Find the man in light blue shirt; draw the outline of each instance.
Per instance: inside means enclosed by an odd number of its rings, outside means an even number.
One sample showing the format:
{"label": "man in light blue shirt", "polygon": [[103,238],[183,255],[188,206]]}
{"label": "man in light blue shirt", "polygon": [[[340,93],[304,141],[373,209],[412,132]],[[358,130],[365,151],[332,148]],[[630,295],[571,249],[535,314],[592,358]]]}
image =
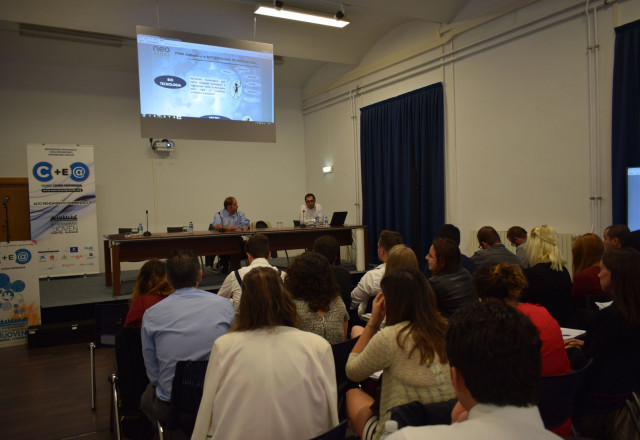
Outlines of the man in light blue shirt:
{"label": "man in light blue shirt", "polygon": [[238,210],[238,205],[237,200],[233,197],[227,197],[224,201],[224,209],[218,212],[214,215],[213,226],[216,231],[234,231],[244,224],[249,222],[243,212]]}
{"label": "man in light blue shirt", "polygon": [[[221,232],[230,231],[235,231],[239,229],[244,225],[248,225],[250,221],[248,220],[243,212],[238,210],[238,204],[236,198],[232,197],[227,197],[224,201],[224,209],[215,213],[212,225],[213,225],[214,230]],[[228,255],[220,255],[218,258],[218,265],[222,273],[229,273],[229,268],[230,264]]]}
{"label": "man in light blue shirt", "polygon": [[146,311],[143,317],[141,333],[143,354],[148,378],[150,382],[141,399],[141,408],[154,425],[156,421],[166,422],[168,416],[172,382],[174,376],[176,363],[181,360],[208,360],[214,341],[220,336],[226,333],[233,323],[235,314],[233,307],[228,300],[212,293],[197,289],[202,277],[198,257],[193,250],[173,250],[167,261],[167,280],[176,288],[175,292]]}

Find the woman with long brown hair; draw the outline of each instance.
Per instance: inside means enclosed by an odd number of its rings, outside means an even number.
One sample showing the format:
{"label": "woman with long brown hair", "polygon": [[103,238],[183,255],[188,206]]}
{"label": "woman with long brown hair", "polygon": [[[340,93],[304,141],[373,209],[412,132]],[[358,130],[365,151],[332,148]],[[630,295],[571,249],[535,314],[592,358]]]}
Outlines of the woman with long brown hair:
{"label": "woman with long brown hair", "polygon": [[235,323],[229,332],[216,340],[211,351],[202,397],[192,438],[196,440],[214,439],[306,439],[315,437],[338,424],[335,370],[331,346],[326,340],[317,335],[297,329],[298,319],[294,303],[277,272],[271,268],[261,267],[252,270],[244,276],[240,304]]}
{"label": "woman with long brown hair", "polygon": [[130,307],[124,325],[130,327],[141,327],[142,323],[142,318],[146,310],[174,292],[175,289],[170,285],[166,278],[166,265],[164,261],[156,259],[152,259],[144,263],[138,275],[131,298],[129,299]]}
{"label": "woman with long brown hair", "polygon": [[573,270],[573,280],[572,295],[576,308],[588,308],[592,300],[602,302],[611,301],[611,295],[601,289],[598,275],[600,271],[600,262],[604,253],[604,244],[602,240],[598,235],[591,233],[587,233],[577,238],[572,246]]}
{"label": "woman with long brown hair", "polygon": [[[576,401],[578,405],[574,421],[582,435],[595,438],[603,438],[605,431],[612,428],[611,422],[615,418],[605,413],[606,409],[613,407],[611,396],[625,396],[635,390],[640,380],[640,252],[629,248],[608,250],[603,256],[600,266],[599,278],[602,289],[612,295],[613,303],[599,312],[583,340],[571,339],[565,342],[572,360],[580,359],[580,353],[586,358],[592,358],[593,362],[587,372],[587,377]],[[624,406],[624,397],[619,400],[620,406]],[[577,351],[570,347],[576,347],[582,350]]]}
{"label": "woman with long brown hair", "polygon": [[467,304],[479,301],[473,286],[471,274],[460,265],[460,251],[456,242],[447,238],[436,238],[433,243],[426,257],[430,271],[433,275],[429,280],[436,296],[437,304],[440,311],[445,317],[449,317],[459,308]]}
{"label": "woman with long brown hair", "polygon": [[[424,275],[417,269],[397,269],[386,272],[381,282],[382,292],[376,295],[370,320],[351,353],[346,366],[347,377],[354,381],[362,381],[376,371],[383,370],[379,415],[370,410],[375,399],[359,389],[352,389],[347,392],[347,414],[352,430],[366,440],[379,438],[383,431],[384,422],[389,419],[388,409],[415,400],[425,403],[445,401],[454,398],[445,346],[446,319],[437,311],[435,296]],[[386,315],[386,326],[379,331],[380,324]]]}

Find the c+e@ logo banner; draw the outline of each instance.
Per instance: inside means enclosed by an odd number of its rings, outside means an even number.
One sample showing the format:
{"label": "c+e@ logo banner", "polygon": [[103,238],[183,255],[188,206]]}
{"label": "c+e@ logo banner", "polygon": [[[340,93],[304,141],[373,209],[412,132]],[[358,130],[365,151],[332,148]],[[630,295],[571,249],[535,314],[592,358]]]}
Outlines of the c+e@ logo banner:
{"label": "c+e@ logo banner", "polygon": [[59,175],[68,176],[74,181],[79,182],[86,180],[89,176],[89,169],[85,164],[78,162],[73,163],[67,168],[57,169],[53,170],[53,166],[48,162],[38,162],[33,169],[33,175],[38,181],[47,182],[53,179],[53,174]]}

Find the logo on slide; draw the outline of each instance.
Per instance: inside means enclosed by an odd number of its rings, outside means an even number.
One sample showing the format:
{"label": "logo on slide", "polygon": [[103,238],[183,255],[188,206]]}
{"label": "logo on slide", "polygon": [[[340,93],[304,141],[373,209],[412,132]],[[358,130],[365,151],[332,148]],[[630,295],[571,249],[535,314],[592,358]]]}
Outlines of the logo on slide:
{"label": "logo on slide", "polygon": [[182,88],[186,86],[186,81],[183,79],[176,76],[163,76],[155,77],[154,82],[161,87],[172,89]]}
{"label": "logo on slide", "polygon": [[77,162],[70,165],[71,173],[71,179],[74,181],[79,182],[83,181],[87,179],[89,175],[89,169],[84,163]]}
{"label": "logo on slide", "polygon": [[18,264],[27,264],[31,259],[31,254],[29,250],[25,249],[20,249],[16,251],[16,259]]}
{"label": "logo on slide", "polygon": [[34,166],[33,170],[33,174],[36,179],[42,182],[46,182],[52,180],[53,177],[51,173],[52,165],[47,162],[39,162]]}

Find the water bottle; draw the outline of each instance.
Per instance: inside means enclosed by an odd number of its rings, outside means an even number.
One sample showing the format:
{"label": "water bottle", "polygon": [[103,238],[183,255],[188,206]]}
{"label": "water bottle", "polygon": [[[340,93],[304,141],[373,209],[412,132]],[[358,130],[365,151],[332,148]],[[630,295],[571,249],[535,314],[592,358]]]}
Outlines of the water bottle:
{"label": "water bottle", "polygon": [[250,220],[246,218],[245,218],[243,222],[244,224],[244,230],[248,230],[250,225]]}
{"label": "water bottle", "polygon": [[319,227],[320,225],[320,220],[319,216],[316,216],[315,219],[315,227]]}
{"label": "water bottle", "polygon": [[188,233],[192,233],[194,232],[193,223],[194,222],[190,221],[188,227]]}
{"label": "water bottle", "polygon": [[144,230],[143,227],[142,223],[139,223],[138,230],[138,234],[142,234]]}
{"label": "water bottle", "polygon": [[384,428],[384,432],[380,437],[379,439],[381,440],[385,439],[398,430],[398,422],[394,420],[389,420],[385,422]]}
{"label": "water bottle", "polygon": [[329,227],[328,217],[326,215],[324,218],[324,227]]}

